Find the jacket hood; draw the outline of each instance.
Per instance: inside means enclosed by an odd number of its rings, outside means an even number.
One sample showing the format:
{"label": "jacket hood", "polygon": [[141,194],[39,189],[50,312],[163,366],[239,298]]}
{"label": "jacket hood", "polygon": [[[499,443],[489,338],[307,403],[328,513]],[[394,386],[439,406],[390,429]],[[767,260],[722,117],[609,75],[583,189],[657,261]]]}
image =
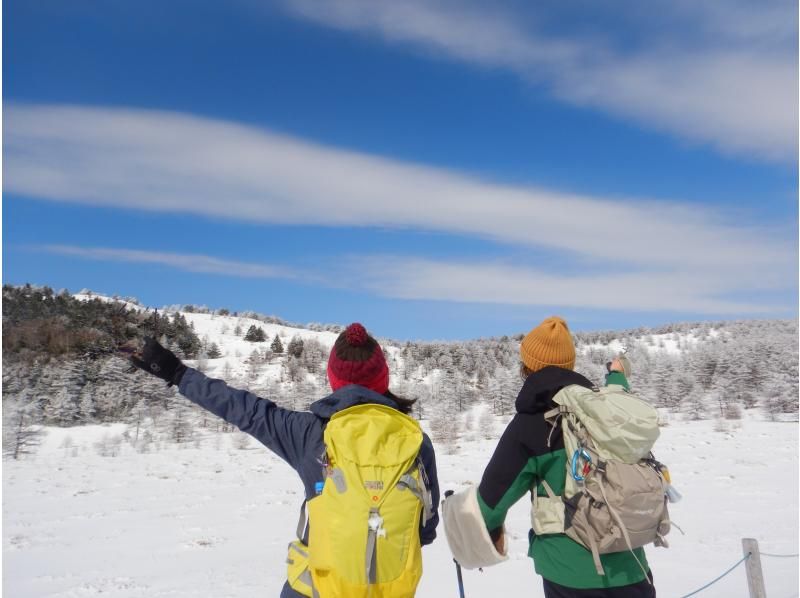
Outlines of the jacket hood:
{"label": "jacket hood", "polygon": [[329,419],[337,412],[359,404],[379,404],[391,407],[397,409],[398,405],[390,399],[368,388],[358,385],[348,385],[339,389],[328,396],[313,403],[310,407],[310,411],[315,415],[323,419]]}
{"label": "jacket hood", "polygon": [[574,371],[554,366],[549,366],[532,373],[527,377],[514,404],[518,413],[538,413],[547,411],[555,406],[552,399],[558,391],[567,386],[576,384],[590,389],[595,385],[582,375]]}

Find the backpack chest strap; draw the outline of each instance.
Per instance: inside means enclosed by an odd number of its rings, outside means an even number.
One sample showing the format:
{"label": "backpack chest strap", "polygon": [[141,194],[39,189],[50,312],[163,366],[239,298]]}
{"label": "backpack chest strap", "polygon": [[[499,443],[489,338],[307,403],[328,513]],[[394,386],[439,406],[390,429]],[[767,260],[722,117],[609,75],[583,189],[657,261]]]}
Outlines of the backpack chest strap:
{"label": "backpack chest strap", "polygon": [[549,420],[548,421],[557,419],[558,416],[568,412],[568,408],[563,405],[558,405],[558,406],[545,412],[544,415],[545,420]]}

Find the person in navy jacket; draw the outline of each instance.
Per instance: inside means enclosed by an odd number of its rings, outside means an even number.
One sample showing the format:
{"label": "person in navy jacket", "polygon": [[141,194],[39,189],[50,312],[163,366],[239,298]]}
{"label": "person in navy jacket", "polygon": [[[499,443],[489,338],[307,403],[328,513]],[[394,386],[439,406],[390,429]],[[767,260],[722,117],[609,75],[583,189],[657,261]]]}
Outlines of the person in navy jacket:
{"label": "person in navy jacket", "polygon": [[[151,338],[145,339],[144,347],[130,358],[134,365],[175,385],[183,396],[252,436],[284,460],[297,472],[304,486],[305,494],[297,538],[307,545],[308,539],[308,523],[305,517],[305,502],[316,494],[315,484],[323,479],[322,458],[325,453],[323,431],[329,419],[337,412],[355,405],[372,403],[385,405],[408,414],[415,401],[396,396],[389,389],[389,372],[382,348],[360,323],[353,323],[339,335],[330,353],[327,369],[328,377],[333,393],[311,404],[309,412],[294,411],[277,406],[273,401],[243,390],[232,388],[222,380],[209,378],[199,371],[185,365],[171,352]],[[439,491],[434,449],[430,438],[425,433],[419,456],[428,478],[434,515],[426,522],[420,521],[420,540],[422,545],[430,544],[435,539],[438,522]],[[302,595],[290,587],[287,581],[281,593],[281,598],[294,598]]]}

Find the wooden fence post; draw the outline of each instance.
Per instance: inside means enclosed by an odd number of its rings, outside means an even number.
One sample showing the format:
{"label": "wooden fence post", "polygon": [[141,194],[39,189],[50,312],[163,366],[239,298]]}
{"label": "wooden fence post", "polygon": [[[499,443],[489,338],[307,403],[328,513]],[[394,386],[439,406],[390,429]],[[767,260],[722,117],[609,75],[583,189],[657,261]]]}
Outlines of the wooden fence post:
{"label": "wooden fence post", "polygon": [[742,538],[743,555],[751,554],[745,563],[750,598],[766,598],[766,594],[763,575],[761,566],[760,555],[757,540],[750,538]]}

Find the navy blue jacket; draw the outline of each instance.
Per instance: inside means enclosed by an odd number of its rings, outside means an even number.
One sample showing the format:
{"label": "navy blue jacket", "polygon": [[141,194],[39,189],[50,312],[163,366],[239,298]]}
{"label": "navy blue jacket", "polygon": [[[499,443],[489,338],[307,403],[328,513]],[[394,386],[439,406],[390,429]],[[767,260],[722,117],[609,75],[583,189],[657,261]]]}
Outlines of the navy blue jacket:
{"label": "navy blue jacket", "polygon": [[[185,397],[251,435],[284,460],[299,474],[304,486],[306,499],[315,496],[315,484],[323,480],[321,459],[325,451],[323,436],[324,428],[331,416],[337,412],[355,405],[375,403],[397,408],[395,402],[367,388],[356,385],[349,385],[312,404],[309,412],[294,411],[279,407],[273,402],[259,397],[247,391],[231,388],[224,381],[210,378],[195,369],[188,368],[180,381],[179,390]],[[429,479],[433,510],[433,517],[420,527],[420,539],[422,545],[430,544],[435,539],[438,520],[439,492],[434,450],[430,439],[425,433],[419,455]],[[297,534],[307,544],[307,528]]]}

